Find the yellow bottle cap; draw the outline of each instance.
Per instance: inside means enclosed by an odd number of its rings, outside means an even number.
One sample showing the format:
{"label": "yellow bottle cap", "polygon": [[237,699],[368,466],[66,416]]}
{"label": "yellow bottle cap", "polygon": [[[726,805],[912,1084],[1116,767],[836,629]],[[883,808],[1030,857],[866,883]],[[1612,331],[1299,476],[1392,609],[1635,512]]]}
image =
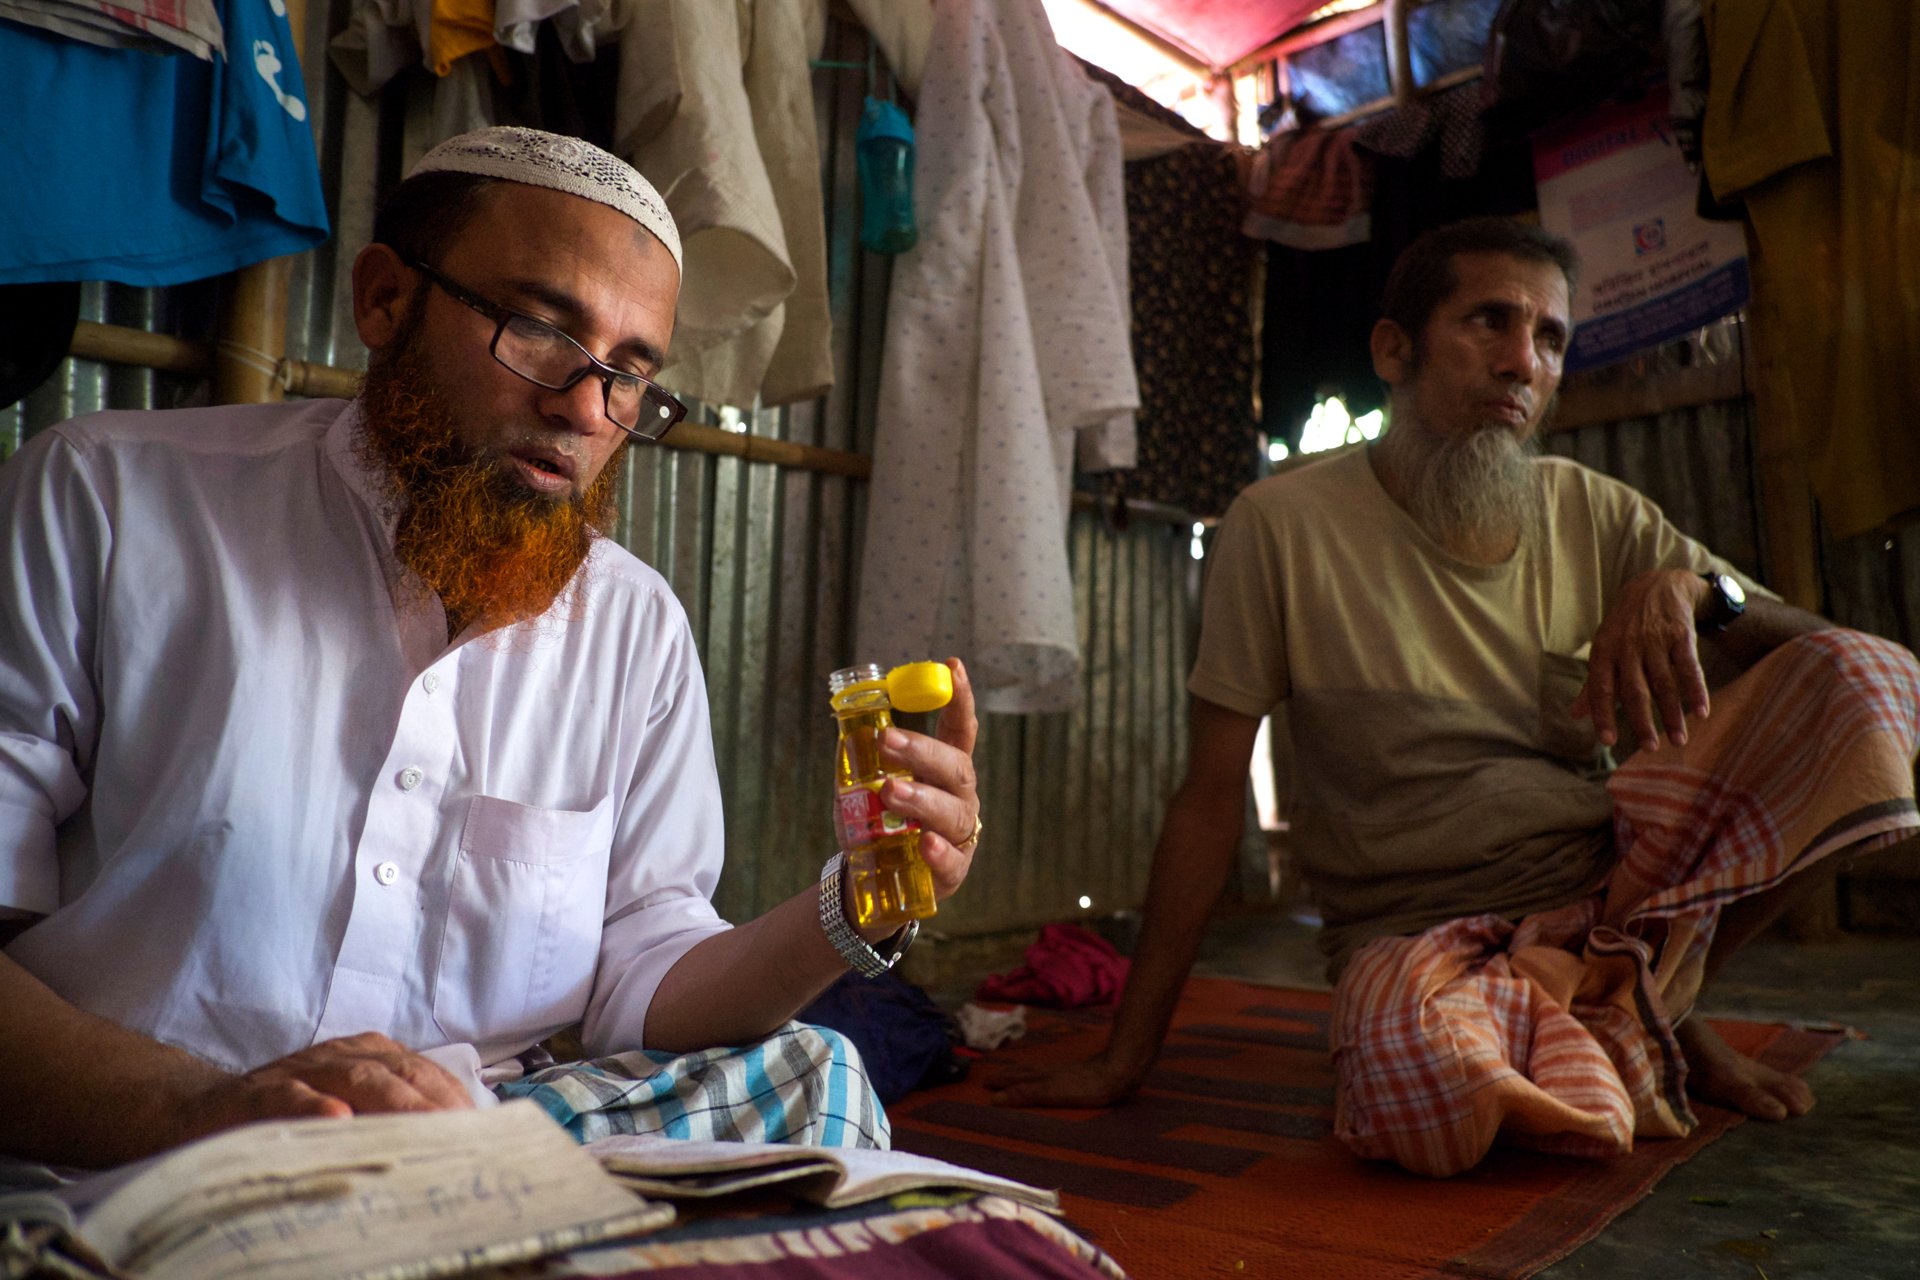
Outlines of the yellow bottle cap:
{"label": "yellow bottle cap", "polygon": [[896,709],[912,713],[929,712],[945,706],[952,698],[953,689],[951,669],[941,662],[920,661],[893,668],[885,678],[890,703]]}

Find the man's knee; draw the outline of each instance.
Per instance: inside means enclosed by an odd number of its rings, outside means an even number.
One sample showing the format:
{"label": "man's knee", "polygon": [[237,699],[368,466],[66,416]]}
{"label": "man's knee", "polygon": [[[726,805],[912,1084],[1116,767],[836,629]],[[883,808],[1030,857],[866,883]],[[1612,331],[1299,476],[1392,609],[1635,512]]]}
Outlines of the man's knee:
{"label": "man's knee", "polygon": [[803,1063],[809,1079],[804,1133],[797,1132],[788,1140],[809,1145],[887,1148],[890,1144],[890,1125],[880,1098],[872,1084],[865,1063],[855,1043],[843,1033],[821,1025],[792,1022],[772,1037],[780,1060],[793,1066],[797,1076]]}
{"label": "man's knee", "polygon": [[1910,717],[1920,700],[1920,662],[1908,648],[1874,635],[1837,627],[1797,637],[1786,649],[1798,646],[1821,653],[1829,681],[1853,694],[1905,710]]}

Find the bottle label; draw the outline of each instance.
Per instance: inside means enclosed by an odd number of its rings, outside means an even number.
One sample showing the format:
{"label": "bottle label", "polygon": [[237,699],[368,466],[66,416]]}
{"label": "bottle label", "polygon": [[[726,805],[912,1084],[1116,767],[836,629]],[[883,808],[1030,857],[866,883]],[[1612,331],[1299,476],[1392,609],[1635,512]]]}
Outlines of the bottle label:
{"label": "bottle label", "polygon": [[885,837],[919,829],[919,823],[883,808],[877,793],[882,782],[868,783],[839,790],[836,800],[835,815],[840,848],[845,851],[852,851]]}

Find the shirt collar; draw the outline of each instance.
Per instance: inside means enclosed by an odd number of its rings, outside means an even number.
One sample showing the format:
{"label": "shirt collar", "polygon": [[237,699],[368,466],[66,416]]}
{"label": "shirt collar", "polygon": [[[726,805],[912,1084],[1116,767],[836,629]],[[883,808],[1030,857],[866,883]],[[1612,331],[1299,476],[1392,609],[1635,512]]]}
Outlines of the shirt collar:
{"label": "shirt collar", "polygon": [[398,511],[390,499],[385,476],[360,457],[359,438],[363,419],[361,401],[356,398],[346,402],[325,434],[324,450],[329,461],[353,494],[365,505],[384,532],[384,546],[391,551],[397,527]]}

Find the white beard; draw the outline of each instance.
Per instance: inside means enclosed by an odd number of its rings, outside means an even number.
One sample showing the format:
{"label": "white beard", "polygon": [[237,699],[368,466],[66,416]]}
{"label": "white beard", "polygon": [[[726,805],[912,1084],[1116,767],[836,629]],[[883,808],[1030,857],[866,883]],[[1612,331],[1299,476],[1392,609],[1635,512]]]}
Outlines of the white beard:
{"label": "white beard", "polygon": [[1381,465],[1404,488],[1406,509],[1425,532],[1442,546],[1458,552],[1461,548],[1523,545],[1538,536],[1544,513],[1542,495],[1532,462],[1539,452],[1537,437],[1522,441],[1507,427],[1488,427],[1462,439],[1437,438],[1409,424],[1383,433],[1376,447]]}

